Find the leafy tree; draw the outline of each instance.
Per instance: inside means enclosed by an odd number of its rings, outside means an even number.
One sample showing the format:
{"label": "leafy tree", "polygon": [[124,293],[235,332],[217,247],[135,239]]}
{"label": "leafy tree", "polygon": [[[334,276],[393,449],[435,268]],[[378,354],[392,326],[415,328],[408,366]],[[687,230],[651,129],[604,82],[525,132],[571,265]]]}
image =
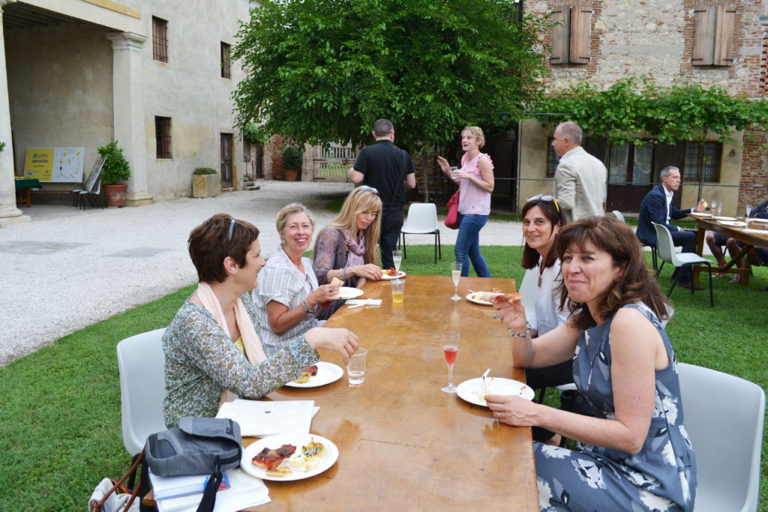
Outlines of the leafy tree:
{"label": "leafy tree", "polygon": [[321,143],[350,141],[355,145],[369,141],[374,120],[384,117],[390,119],[396,127],[398,143],[414,151],[448,143],[465,124],[478,124],[491,133],[523,115],[522,105],[536,97],[544,68],[542,56],[537,47],[537,35],[543,31],[545,20],[520,16],[519,3],[508,0],[314,0],[265,0],[251,11],[251,20],[242,25],[232,56],[241,61],[247,74],[234,93],[239,125],[256,124],[264,137],[277,133],[297,142]]}
{"label": "leafy tree", "polygon": [[[718,135],[722,141],[731,141],[734,130],[743,130],[749,128],[765,130],[768,126],[768,103],[765,99],[754,100],[747,97],[730,95],[720,86],[705,88],[698,84],[688,84],[660,87],[649,77],[634,78],[630,77],[618,81],[603,91],[586,82],[577,83],[567,89],[551,93],[532,106],[532,110],[541,113],[563,113],[563,118],[578,122],[586,132],[604,138],[611,143],[643,143],[645,138],[650,137],[657,141],[673,144],[684,141],[703,141],[709,131]],[[552,122],[551,116],[531,114],[543,121]]]}

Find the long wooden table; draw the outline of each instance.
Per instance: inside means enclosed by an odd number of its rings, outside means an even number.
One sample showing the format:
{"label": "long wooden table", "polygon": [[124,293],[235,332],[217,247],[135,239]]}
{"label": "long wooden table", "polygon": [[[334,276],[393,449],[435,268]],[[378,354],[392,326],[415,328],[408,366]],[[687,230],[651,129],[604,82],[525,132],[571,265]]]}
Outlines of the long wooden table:
{"label": "long wooden table", "polygon": [[[359,388],[349,388],[345,377],[325,387],[304,389],[284,387],[268,396],[273,399],[312,399],[320,409],[312,423],[311,432],[328,438],[338,446],[340,454],[336,464],[317,477],[291,482],[266,481],[273,502],[253,510],[340,511],[344,510],[539,511],[535,468],[530,429],[504,425],[495,420],[487,408],[466,403],[456,395],[442,392],[439,387],[447,383],[448,373],[441,346],[432,336],[452,329],[461,332],[460,348],[454,370],[454,384],[479,376],[490,366],[492,375],[523,380],[524,372],[513,367],[509,335],[498,320],[493,319],[493,309],[466,301],[452,301],[453,283],[450,277],[408,275],[406,280],[404,304],[392,304],[389,281],[366,283],[364,298],[382,298],[381,307],[341,308],[325,325],[350,329],[360,337],[361,346],[368,349],[365,383]],[[514,291],[514,279],[461,278],[459,295],[497,287],[505,291]],[[343,366],[339,355],[323,352],[322,359]]]}
{"label": "long wooden table", "polygon": [[[721,273],[737,274],[741,275],[740,282],[741,286],[748,287],[751,271],[751,263],[755,246],[768,250],[768,231],[761,233],[752,229],[746,230],[742,228],[730,226],[719,221],[715,218],[691,215],[698,223],[696,254],[702,255],[707,230],[713,231],[742,242],[744,246],[738,254],[732,257],[725,267],[716,270]],[[702,266],[694,266],[693,273],[693,283],[699,284],[700,272],[706,268]],[[740,260],[744,262],[743,267],[734,266]]]}

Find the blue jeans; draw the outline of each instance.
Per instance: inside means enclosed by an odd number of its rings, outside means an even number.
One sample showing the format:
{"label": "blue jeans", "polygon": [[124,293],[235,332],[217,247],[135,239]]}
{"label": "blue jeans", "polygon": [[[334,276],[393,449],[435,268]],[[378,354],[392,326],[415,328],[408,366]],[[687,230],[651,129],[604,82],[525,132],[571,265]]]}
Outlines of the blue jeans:
{"label": "blue jeans", "polygon": [[479,245],[479,232],[486,223],[488,215],[467,215],[459,214],[459,229],[454,250],[456,261],[462,263],[462,273],[461,275],[465,277],[469,275],[469,266],[470,260],[478,277],[491,277],[490,273],[485,260],[480,252]]}

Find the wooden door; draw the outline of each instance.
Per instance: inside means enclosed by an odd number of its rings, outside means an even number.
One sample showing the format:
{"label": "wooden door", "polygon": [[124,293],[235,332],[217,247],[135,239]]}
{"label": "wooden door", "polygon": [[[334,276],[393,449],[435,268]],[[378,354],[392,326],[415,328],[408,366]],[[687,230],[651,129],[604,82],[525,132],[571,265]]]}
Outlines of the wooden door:
{"label": "wooden door", "polygon": [[221,158],[221,182],[222,188],[233,188],[233,162],[232,158],[233,150],[233,135],[231,134],[222,133],[220,138]]}

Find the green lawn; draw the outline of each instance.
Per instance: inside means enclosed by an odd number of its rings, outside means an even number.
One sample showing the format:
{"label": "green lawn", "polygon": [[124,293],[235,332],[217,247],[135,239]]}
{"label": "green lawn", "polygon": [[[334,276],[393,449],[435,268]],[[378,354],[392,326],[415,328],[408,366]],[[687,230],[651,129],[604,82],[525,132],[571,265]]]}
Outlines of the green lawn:
{"label": "green lawn", "polygon": [[[0,398],[3,403],[0,424],[0,511],[43,511],[84,510],[88,497],[101,478],[120,476],[131,461],[122,444],[119,382],[115,346],[122,338],[167,325],[180,305],[191,292],[190,286],[161,299],[116,316],[60,339],[53,344],[0,368]],[[708,292],[698,292],[692,297],[687,290],[677,289],[673,296],[676,314],[669,324],[668,331],[679,360],[732,373],[768,388],[768,332],[765,327],[768,294],[757,289],[768,286],[768,269],[759,267],[748,289],[729,283],[727,279],[715,279],[715,309],[709,307]],[[448,274],[453,255],[453,246],[443,246],[443,258],[437,265],[433,264],[433,246],[408,246],[408,258],[403,261],[402,269],[411,274]],[[520,248],[491,246],[482,249],[494,276],[521,279]],[[763,444],[760,511],[768,511],[768,439],[766,435]],[[666,266],[660,280],[663,290],[668,291],[672,269]]]}

